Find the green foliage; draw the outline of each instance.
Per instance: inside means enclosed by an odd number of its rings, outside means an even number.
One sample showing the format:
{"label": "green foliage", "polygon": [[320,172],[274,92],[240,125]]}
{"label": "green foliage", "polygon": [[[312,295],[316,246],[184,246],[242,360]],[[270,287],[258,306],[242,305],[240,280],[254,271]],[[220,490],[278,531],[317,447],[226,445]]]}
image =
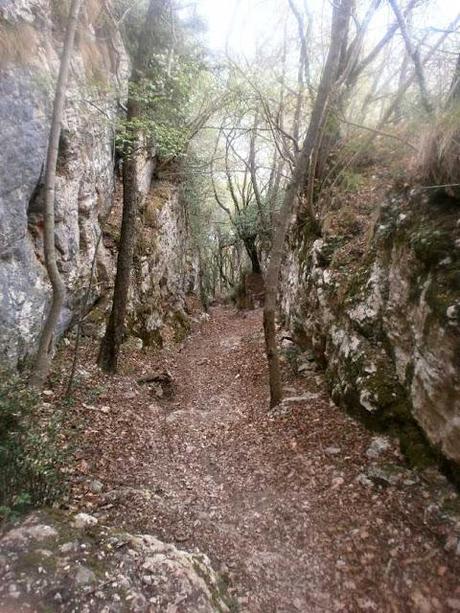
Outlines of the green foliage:
{"label": "green foliage", "polygon": [[57,448],[56,442],[60,424],[60,414],[56,413],[48,422],[46,426],[41,426],[39,422],[39,398],[23,381],[10,373],[0,373],[0,519],[9,519],[29,509],[53,503],[63,494],[63,487],[58,467],[62,461],[61,455]]}
{"label": "green foliage", "polygon": [[343,191],[348,192],[358,192],[363,184],[363,176],[360,174],[351,170],[347,169],[342,171],[340,177],[340,185]]}
{"label": "green foliage", "polygon": [[[208,72],[204,59],[204,51],[196,41],[193,32],[188,31],[187,26],[178,21],[174,14],[168,15],[155,30],[155,50],[148,59],[142,80],[131,82],[129,97],[139,105],[136,121],[121,120],[118,128],[117,145],[124,155],[129,155],[140,146],[137,141],[139,133],[143,134],[144,142],[142,146],[153,148],[160,159],[167,160],[180,156],[184,151],[191,136],[191,124],[197,109],[196,99],[205,85]],[[139,35],[142,30],[146,7],[146,2],[141,2],[129,11],[124,28],[125,42],[133,58],[137,52]],[[121,17],[129,6],[124,0],[118,0],[115,7]]]}
{"label": "green foliage", "polygon": [[[270,234],[269,228],[265,228],[259,208],[255,201],[251,201],[248,205],[240,210],[235,216],[235,220],[237,235],[242,238],[247,237],[262,237]],[[270,215],[270,205],[266,200],[262,200],[262,211],[266,220]]]}
{"label": "green foliage", "polygon": [[135,84],[131,84],[130,91],[130,97],[140,105],[141,111],[140,116],[134,120],[121,119],[117,131],[117,146],[126,155],[130,155],[138,145],[137,140],[137,135],[142,132],[147,146],[154,147],[159,158],[164,159],[176,158],[183,152],[190,137],[189,121],[194,87],[200,76],[200,72],[205,69],[201,62],[190,57],[182,56],[168,57],[164,54],[159,54],[152,58],[151,70],[152,76]]}

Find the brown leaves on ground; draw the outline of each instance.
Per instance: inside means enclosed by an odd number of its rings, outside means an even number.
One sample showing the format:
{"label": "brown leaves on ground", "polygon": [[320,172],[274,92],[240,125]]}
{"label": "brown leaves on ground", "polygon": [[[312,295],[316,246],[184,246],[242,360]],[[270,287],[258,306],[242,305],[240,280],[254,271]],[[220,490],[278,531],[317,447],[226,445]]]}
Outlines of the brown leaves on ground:
{"label": "brown leaves on ground", "polygon": [[[197,548],[211,557],[215,568],[225,574],[243,612],[340,611],[450,611],[460,607],[458,540],[452,525],[443,514],[441,505],[459,502],[453,490],[435,470],[420,475],[406,469],[393,442],[380,453],[366,455],[373,436],[330,402],[320,374],[309,371],[286,382],[289,400],[280,411],[267,413],[268,395],[260,312],[241,314],[221,307],[213,309],[210,320],[196,325],[184,345],[156,356],[134,351],[124,359],[124,374],[109,379],[90,365],[92,348],[87,347],[86,361],[71,420],[81,428],[75,460],[71,506],[95,514],[103,522],[154,535],[190,550]],[[136,382],[163,370],[173,376],[175,395],[159,399],[154,389]]]}

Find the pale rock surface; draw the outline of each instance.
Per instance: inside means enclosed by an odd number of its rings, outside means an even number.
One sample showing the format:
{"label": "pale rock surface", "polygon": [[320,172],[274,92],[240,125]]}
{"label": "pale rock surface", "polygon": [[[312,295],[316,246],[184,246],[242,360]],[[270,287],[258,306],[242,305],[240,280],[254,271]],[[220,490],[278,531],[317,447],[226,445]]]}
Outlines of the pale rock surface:
{"label": "pale rock surface", "polygon": [[[0,129],[5,145],[0,152],[0,364],[15,367],[34,353],[50,298],[50,288],[43,262],[43,170],[47,149],[54,85],[58,73],[63,33],[61,3],[50,0],[0,0],[1,36],[7,40],[6,48],[14,50],[0,58]],[[85,320],[83,332],[99,337],[103,334],[110,292],[113,286],[121,202],[115,191],[114,129],[126,97],[129,74],[129,61],[116,22],[107,13],[102,25],[91,22],[91,11],[82,10],[81,18],[85,36],[78,39],[73,56],[60,148],[56,193],[56,243],[59,267],[68,290],[57,333],[62,334],[78,316],[86,291],[96,247],[103,223],[113,206],[114,225],[107,230],[107,223],[98,249],[89,307],[102,297],[99,312]],[[136,322],[135,329],[129,331],[139,338],[141,344],[163,343],[163,324],[171,324],[180,337],[186,330],[185,293],[196,286],[196,261],[189,256],[186,225],[177,187],[154,178],[156,152],[147,150],[138,165],[138,183],[145,206],[140,212],[140,233],[136,249],[134,282],[130,299],[130,323]]]}
{"label": "pale rock surface", "polygon": [[[366,254],[353,262],[346,254],[337,266],[334,260],[342,247],[352,244],[349,237],[325,231],[323,238],[305,235],[287,255],[283,266],[280,297],[284,322],[301,346],[310,348],[321,363],[326,364],[326,374],[333,400],[377,422],[406,424],[409,437],[415,433],[409,422],[414,419],[433,445],[450,460],[460,464],[460,345],[458,308],[459,298],[455,277],[459,275],[460,262],[458,214],[454,209],[427,202],[423,193],[414,191],[409,199],[402,197],[389,198],[381,204],[378,217],[368,230]],[[409,452],[412,441],[403,442]]]}
{"label": "pale rock surface", "polygon": [[218,575],[213,571],[209,559],[203,554],[183,551],[150,535],[132,535],[111,529],[79,522],[83,514],[73,518],[65,514],[39,512],[32,515],[0,538],[0,609],[14,612],[52,610],[52,611],[98,613],[102,611],[144,613],[155,611],[174,611],[182,613],[209,613],[229,611],[226,592]]}
{"label": "pale rock surface", "polygon": [[[0,128],[5,144],[0,150],[0,360],[14,366],[34,349],[50,296],[50,291],[43,263],[43,175],[52,107],[53,89],[59,66],[61,44],[53,29],[55,4],[48,0],[1,0],[0,15],[3,20],[1,33],[17,51],[16,55],[2,57],[0,68]],[[59,266],[68,290],[66,302],[59,323],[60,333],[68,326],[81,300],[82,288],[87,282],[100,226],[100,219],[110,207],[113,190],[113,127],[118,111],[118,101],[125,96],[128,73],[128,62],[121,38],[114,22],[107,21],[101,32],[96,32],[92,23],[86,23],[88,36],[84,44],[75,46],[61,139],[56,192],[56,244],[59,256]],[[112,260],[102,244],[97,261],[97,287],[103,285],[112,274]],[[96,84],[96,72],[105,83]],[[94,100],[98,109],[90,103]]]}
{"label": "pale rock surface", "polygon": [[370,445],[366,451],[366,456],[370,459],[376,459],[380,457],[383,453],[391,448],[391,444],[388,437],[377,436],[379,437],[374,437]]}

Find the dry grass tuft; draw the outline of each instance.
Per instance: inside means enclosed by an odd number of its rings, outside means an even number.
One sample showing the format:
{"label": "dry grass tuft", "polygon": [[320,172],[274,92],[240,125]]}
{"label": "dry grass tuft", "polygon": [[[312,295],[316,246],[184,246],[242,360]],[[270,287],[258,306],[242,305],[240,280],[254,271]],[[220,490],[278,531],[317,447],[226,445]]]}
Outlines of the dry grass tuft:
{"label": "dry grass tuft", "polygon": [[86,0],[82,11],[80,27],[77,39],[77,46],[80,52],[89,77],[100,83],[106,83],[108,74],[116,71],[117,62],[113,59],[113,46],[110,42],[113,32],[113,24],[108,20],[107,13],[104,9],[100,0]]}
{"label": "dry grass tuft", "polygon": [[[97,25],[97,23],[105,13],[102,1],[100,0],[85,0],[82,5],[80,18],[80,22],[86,26],[89,24]],[[51,7],[53,20],[60,30],[64,31],[67,21],[70,9],[70,0],[51,0]]]}
{"label": "dry grass tuft", "polygon": [[455,110],[451,110],[442,115],[422,133],[419,143],[419,152],[412,161],[412,170],[416,179],[426,185],[456,185],[460,183],[460,105]]}
{"label": "dry grass tuft", "polygon": [[81,36],[78,47],[83,60],[83,62],[87,72],[87,76],[92,79],[102,83],[106,81],[107,75],[107,68],[105,59],[104,59],[101,47],[95,40],[92,40],[88,37]]}
{"label": "dry grass tuft", "polygon": [[104,17],[105,13],[104,9],[100,0],[87,0],[86,5],[85,3],[85,8],[87,12],[87,18],[89,22],[96,26]]}
{"label": "dry grass tuft", "polygon": [[5,66],[11,63],[22,65],[26,65],[32,62],[37,53],[37,48],[39,43],[39,39],[37,33],[31,25],[23,23],[13,25],[4,23],[0,23],[0,66]]}

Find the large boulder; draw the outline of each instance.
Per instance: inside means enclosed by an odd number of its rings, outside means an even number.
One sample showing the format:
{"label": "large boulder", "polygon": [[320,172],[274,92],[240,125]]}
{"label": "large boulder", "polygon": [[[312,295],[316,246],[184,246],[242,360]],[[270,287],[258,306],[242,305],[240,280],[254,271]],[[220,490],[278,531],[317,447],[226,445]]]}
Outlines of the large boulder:
{"label": "large boulder", "polygon": [[229,611],[225,589],[222,581],[211,567],[209,559],[205,555],[183,551],[150,535],[133,535],[100,526],[92,516],[82,513],[73,517],[65,514],[38,512],[30,516],[18,526],[10,530],[0,538],[0,611],[17,613],[34,611],[98,613],[167,611],[181,613],[208,613]]}

